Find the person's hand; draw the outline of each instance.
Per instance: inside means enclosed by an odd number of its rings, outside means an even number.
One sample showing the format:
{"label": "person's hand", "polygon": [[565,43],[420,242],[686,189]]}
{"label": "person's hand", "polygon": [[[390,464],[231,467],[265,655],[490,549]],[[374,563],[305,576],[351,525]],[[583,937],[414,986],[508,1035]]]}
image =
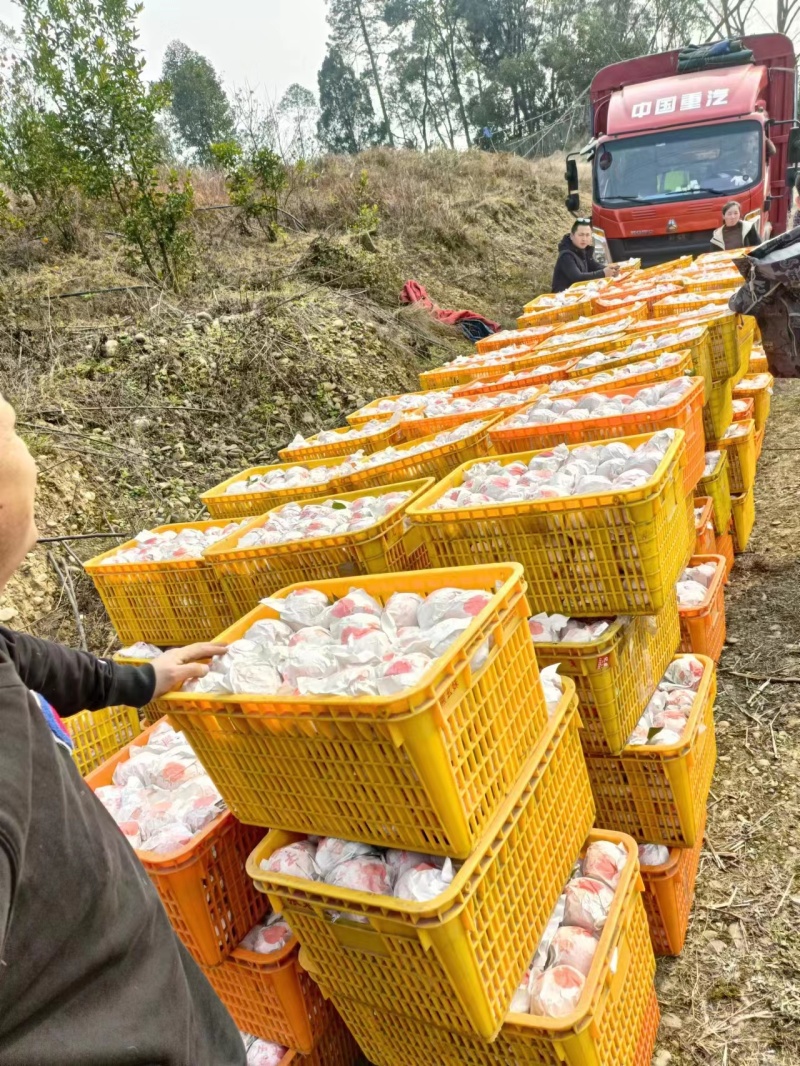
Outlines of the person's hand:
{"label": "person's hand", "polygon": [[610,264],[604,267],[604,273],[605,277],[616,277],[619,275],[620,271],[619,265],[615,264]]}
{"label": "person's hand", "polygon": [[209,666],[200,661],[224,654],[227,649],[225,645],[210,643],[197,643],[185,647],[168,650],[152,660],[150,664],[155,672],[156,683],[153,699],[166,693],[180,688],[184,682],[190,679],[204,677],[209,671]]}

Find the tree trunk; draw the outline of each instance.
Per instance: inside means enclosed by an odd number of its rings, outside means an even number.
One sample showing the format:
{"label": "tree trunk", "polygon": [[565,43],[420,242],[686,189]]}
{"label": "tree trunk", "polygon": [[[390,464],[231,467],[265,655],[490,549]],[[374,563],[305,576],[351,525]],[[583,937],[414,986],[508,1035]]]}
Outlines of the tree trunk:
{"label": "tree trunk", "polygon": [[383,93],[377,62],[362,9],[361,0],[354,0],[365,45],[367,50],[377,94],[390,146],[395,147],[394,139]]}

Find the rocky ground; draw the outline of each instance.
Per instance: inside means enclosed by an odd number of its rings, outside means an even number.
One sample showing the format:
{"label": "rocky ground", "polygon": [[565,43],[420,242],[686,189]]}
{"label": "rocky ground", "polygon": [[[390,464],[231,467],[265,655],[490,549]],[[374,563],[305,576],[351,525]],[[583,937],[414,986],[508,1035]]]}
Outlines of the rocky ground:
{"label": "rocky ground", "polygon": [[716,720],[719,754],[710,800],[707,829],[690,929],[683,955],[659,961],[657,984],[663,1014],[654,1066],[796,1066],[800,1061],[800,875],[800,625],[800,559],[797,552],[800,533],[800,381],[777,382],[757,480],[755,532],[746,553],[738,557],[726,594],[728,642],[720,664]]}

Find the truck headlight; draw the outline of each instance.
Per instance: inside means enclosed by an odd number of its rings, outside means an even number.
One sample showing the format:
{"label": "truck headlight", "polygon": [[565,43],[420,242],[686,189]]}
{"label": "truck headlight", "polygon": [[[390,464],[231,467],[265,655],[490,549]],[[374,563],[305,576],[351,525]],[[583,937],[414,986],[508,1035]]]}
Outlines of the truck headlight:
{"label": "truck headlight", "polygon": [[593,231],[594,249],[593,254],[596,261],[602,265],[608,265],[611,261],[611,256],[603,229],[593,227]]}

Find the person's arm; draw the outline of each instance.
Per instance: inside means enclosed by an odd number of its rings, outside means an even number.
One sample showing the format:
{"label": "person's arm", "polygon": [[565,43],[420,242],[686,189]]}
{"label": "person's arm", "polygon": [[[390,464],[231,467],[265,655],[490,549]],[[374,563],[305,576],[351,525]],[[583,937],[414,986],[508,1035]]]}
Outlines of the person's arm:
{"label": "person's arm", "polygon": [[99,659],[88,653],[73,650],[58,644],[0,627],[0,647],[5,651],[26,687],[42,694],[56,709],[60,715],[67,717],[83,709],[95,710],[114,705],[144,706],[153,696],[155,688],[155,675],[151,665],[136,667]]}
{"label": "person's arm", "polygon": [[605,276],[605,268],[598,263],[594,258],[594,256],[590,253],[587,257],[587,264],[589,268],[589,273],[583,276],[587,278],[600,278]]}
{"label": "person's arm", "polygon": [[759,234],[755,226],[752,226],[748,233],[746,240],[746,247],[754,247],[759,245],[762,243],[762,239]]}
{"label": "person's arm", "polygon": [[[581,270],[574,256],[570,254],[566,254],[560,257],[561,272],[570,284],[581,281],[598,279],[604,277],[605,273],[603,268],[594,269],[588,273]],[[594,260],[590,258],[589,262],[597,266]]]}
{"label": "person's arm", "polygon": [[209,669],[199,661],[225,652],[224,646],[209,644],[196,644],[166,652],[149,663],[138,667],[106,660],[25,634],[18,633],[0,626],[0,652],[5,651],[24,684],[46,698],[61,716],[67,717],[83,709],[96,710],[115,705],[142,707],[152,699],[180,686],[187,679],[204,676]]}

